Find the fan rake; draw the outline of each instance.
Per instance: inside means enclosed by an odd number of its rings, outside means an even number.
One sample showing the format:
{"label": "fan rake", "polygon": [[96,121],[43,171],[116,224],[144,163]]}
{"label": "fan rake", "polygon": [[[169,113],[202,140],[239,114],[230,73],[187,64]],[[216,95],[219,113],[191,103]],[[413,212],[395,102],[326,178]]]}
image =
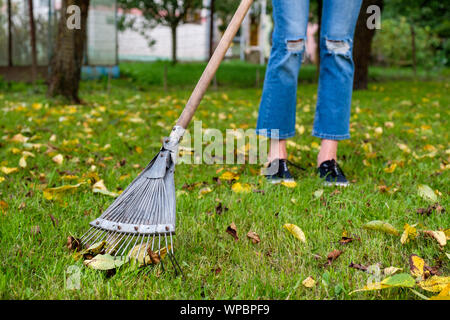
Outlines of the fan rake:
{"label": "fan rake", "polygon": [[106,242],[104,252],[116,256],[122,256],[126,254],[130,258],[141,259],[142,251],[144,264],[147,257],[152,260],[156,257],[164,270],[162,256],[166,253],[175,270],[176,274],[182,274],[182,270],[174,255],[173,238],[175,231],[176,202],[174,180],[174,173],[179,143],[185,131],[204,95],[252,3],[254,0],[242,0],[238,8],[220,41],[176,124],[173,128],[169,137],[165,139],[159,152],[133,182],[115,200],[100,217],[90,222],[91,227],[80,239],[83,247],[102,241]]}

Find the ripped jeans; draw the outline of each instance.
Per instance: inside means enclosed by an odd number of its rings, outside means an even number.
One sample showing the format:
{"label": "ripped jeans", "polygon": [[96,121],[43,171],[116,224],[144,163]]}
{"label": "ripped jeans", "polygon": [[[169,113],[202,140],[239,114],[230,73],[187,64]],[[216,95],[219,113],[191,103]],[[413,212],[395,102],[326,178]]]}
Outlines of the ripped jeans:
{"label": "ripped jeans", "polygon": [[[316,111],[312,135],[324,139],[341,140],[350,138],[349,127],[354,68],[352,53],[354,32],[360,9],[362,0],[323,0],[323,5],[320,41],[320,71]],[[257,125],[256,133],[270,138],[283,139],[295,136],[296,105],[297,97],[298,75],[305,49],[309,8],[309,0],[273,0],[274,31],[272,36],[273,44],[265,78]]]}

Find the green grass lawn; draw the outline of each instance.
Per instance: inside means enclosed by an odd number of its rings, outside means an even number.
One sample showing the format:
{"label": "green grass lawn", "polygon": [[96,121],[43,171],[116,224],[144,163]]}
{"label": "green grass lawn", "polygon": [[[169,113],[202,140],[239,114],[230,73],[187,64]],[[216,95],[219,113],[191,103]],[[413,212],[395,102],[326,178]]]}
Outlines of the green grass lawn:
{"label": "green grass lawn", "polygon": [[[385,220],[402,232],[405,224],[418,224],[418,229],[437,230],[450,228],[448,212],[449,196],[449,84],[443,81],[417,82],[383,82],[370,85],[369,90],[354,93],[351,126],[352,139],[339,144],[340,163],[353,185],[345,189],[321,187],[315,173],[318,140],[311,136],[317,84],[301,84],[298,97],[297,123],[306,129],[294,138],[289,150],[293,161],[307,170],[292,169],[298,183],[295,188],[268,185],[255,171],[259,165],[179,165],[176,172],[177,206],[177,234],[175,238],[175,251],[186,277],[185,281],[169,272],[161,273],[159,268],[153,268],[145,275],[118,270],[114,276],[86,268],[80,261],[75,261],[66,246],[67,235],[81,236],[91,222],[114,200],[109,196],[93,193],[89,184],[82,185],[72,193],[66,193],[60,201],[45,200],[43,189],[77,183],[78,179],[95,171],[109,190],[116,192],[126,187],[158,150],[189,96],[190,89],[170,89],[166,92],[159,86],[151,86],[126,80],[115,80],[108,89],[100,82],[83,82],[81,93],[85,105],[73,106],[45,99],[44,86],[34,92],[27,86],[0,92],[1,167],[18,168],[12,173],[0,172],[0,257],[0,298],[5,299],[421,299],[408,289],[395,288],[369,292],[348,293],[365,285],[371,275],[349,267],[350,263],[399,267],[409,274],[408,258],[412,254],[420,255],[431,266],[437,266],[441,275],[450,275],[448,247],[440,248],[436,241],[422,236],[402,245],[398,236],[362,229],[363,224],[373,220]],[[207,93],[194,119],[203,121],[204,128],[251,128],[255,126],[261,90],[253,88],[225,88]],[[415,211],[433,204],[418,196],[418,184],[426,184],[438,193],[438,202],[448,211],[422,216]],[[239,173],[239,182],[250,184],[256,192],[242,194],[233,192],[229,183],[218,184],[212,179],[227,170]],[[81,289],[65,290],[65,272],[72,264],[81,268]],[[282,229],[285,223],[297,224],[306,235],[307,243],[303,243]],[[360,239],[344,245],[338,243],[344,230]],[[328,253],[336,249],[344,251],[331,265],[325,266]],[[239,240],[235,241],[225,230],[232,222],[236,223]],[[260,244],[253,244],[246,236],[248,231],[255,231],[261,238]],[[314,288],[305,288],[301,282],[311,275],[317,282]],[[35,156],[28,155],[25,169],[18,166],[24,150]],[[29,138],[26,143],[10,141],[18,133]],[[219,202],[229,209],[219,214],[214,211]],[[199,189],[210,187],[212,191],[199,198]],[[60,165],[51,160],[58,153],[64,157]],[[183,185],[205,182],[188,190]],[[397,144],[407,145],[411,152],[402,151]],[[323,195],[317,199],[313,193],[323,188]],[[390,173],[383,170],[394,164],[397,168]],[[415,287],[417,291],[427,296],[435,295]]]}

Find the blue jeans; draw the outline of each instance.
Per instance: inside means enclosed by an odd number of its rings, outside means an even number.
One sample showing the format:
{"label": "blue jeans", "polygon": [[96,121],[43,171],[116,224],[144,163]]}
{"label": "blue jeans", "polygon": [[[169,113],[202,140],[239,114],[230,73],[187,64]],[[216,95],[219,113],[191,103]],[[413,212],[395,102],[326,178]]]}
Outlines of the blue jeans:
{"label": "blue jeans", "polygon": [[[324,139],[341,140],[350,138],[349,125],[354,69],[352,54],[354,32],[360,9],[362,0],[323,0],[323,5],[320,41],[320,71],[317,103],[313,130],[312,135]],[[256,130],[257,134],[264,135],[270,138],[285,139],[295,136],[296,103],[297,97],[298,75],[305,50],[309,5],[309,0],[273,0],[274,31],[272,37],[272,49],[266,73]]]}

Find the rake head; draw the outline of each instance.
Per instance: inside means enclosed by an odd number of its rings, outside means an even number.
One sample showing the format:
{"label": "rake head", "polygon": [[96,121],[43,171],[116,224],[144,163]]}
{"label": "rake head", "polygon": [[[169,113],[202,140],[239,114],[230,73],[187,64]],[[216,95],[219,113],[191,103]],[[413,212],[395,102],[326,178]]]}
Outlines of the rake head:
{"label": "rake head", "polygon": [[163,270],[164,266],[160,253],[165,251],[177,273],[183,273],[174,255],[173,244],[173,235],[175,235],[176,209],[176,202],[174,180],[176,157],[179,142],[184,132],[183,127],[175,126],[172,131],[170,137],[165,140],[160,151],[150,162],[147,166],[115,200],[100,217],[90,222],[91,228],[81,237],[81,244],[85,247],[101,241],[106,241],[104,252],[116,256],[127,256],[144,262],[156,254],[159,258]]}

